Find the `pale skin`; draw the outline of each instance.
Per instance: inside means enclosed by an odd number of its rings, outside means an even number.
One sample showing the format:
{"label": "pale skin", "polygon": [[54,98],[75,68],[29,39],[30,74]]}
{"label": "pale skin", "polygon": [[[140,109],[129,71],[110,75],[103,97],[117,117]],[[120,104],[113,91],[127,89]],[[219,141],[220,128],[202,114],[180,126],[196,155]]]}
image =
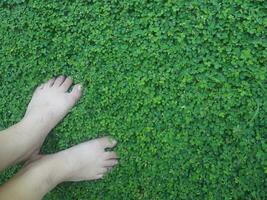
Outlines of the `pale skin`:
{"label": "pale skin", "polygon": [[113,139],[109,137],[105,137],[85,142],[54,154],[44,155],[39,154],[40,149],[48,133],[65,117],[68,112],[75,104],[81,96],[82,90],[80,85],[74,85],[72,91],[68,92],[72,84],[72,80],[68,77],[60,76],[39,86],[35,91],[29,104],[25,115],[21,121],[9,128],[0,132],[0,172],[12,165],[25,161],[27,162],[20,171],[6,183],[0,187],[0,200],[38,200],[43,198],[46,193],[50,191],[60,183],[70,181],[80,181],[101,179],[113,167],[118,163],[118,157],[114,151],[106,151],[105,148],[113,148],[117,142]]}

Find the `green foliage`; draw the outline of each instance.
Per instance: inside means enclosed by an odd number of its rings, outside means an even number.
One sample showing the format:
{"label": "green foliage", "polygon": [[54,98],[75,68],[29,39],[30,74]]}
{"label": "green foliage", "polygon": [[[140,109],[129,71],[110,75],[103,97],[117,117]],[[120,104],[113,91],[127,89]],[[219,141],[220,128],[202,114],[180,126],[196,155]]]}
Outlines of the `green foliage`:
{"label": "green foliage", "polygon": [[[215,199],[240,200],[249,199],[262,200],[267,199],[267,105],[266,28],[266,3],[262,0],[205,1],[171,0],[142,1],[138,0],[104,1],[78,0],[74,1],[4,0],[0,2],[0,76],[1,82],[0,99],[0,128],[6,128],[21,118],[35,86],[54,75],[66,74],[82,84],[85,91],[81,101],[47,139],[42,152],[55,152],[86,140],[108,134],[113,136],[120,142],[116,150],[121,158],[119,166],[102,181],[62,184],[45,197],[50,200],[57,199],[134,199],[161,200],[170,199]],[[17,170],[13,169],[2,175],[0,181],[4,181]]]}

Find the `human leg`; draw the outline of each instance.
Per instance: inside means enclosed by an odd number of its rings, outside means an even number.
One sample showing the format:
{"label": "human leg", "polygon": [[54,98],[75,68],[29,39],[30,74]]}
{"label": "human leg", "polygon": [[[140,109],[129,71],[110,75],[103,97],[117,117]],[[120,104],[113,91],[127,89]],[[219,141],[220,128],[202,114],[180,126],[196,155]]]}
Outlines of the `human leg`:
{"label": "human leg", "polygon": [[104,136],[103,138],[92,140],[75,146],[66,150],[54,154],[43,156],[24,167],[19,173],[0,188],[0,199],[7,200],[5,199],[22,200],[33,200],[42,199],[42,197],[60,183],[67,181],[73,181],[94,180],[102,178],[109,169],[118,163],[117,158],[118,158],[115,152],[105,151],[106,148],[112,148],[116,145],[116,141]]}
{"label": "human leg", "polygon": [[75,85],[70,93],[68,90],[72,84],[72,80],[63,76],[59,76],[58,78],[52,79],[38,87],[35,91],[29,104],[25,115],[20,122],[7,129],[0,132],[0,171],[13,164],[17,163],[26,159],[33,155],[38,153],[43,142],[47,135],[55,126],[68,112],[71,109],[81,96],[81,85]]}

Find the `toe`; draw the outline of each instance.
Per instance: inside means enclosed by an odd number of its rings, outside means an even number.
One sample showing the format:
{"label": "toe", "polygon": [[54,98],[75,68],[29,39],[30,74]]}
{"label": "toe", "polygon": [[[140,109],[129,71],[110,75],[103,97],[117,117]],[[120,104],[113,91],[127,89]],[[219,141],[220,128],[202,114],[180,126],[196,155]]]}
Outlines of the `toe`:
{"label": "toe", "polygon": [[62,76],[57,77],[53,85],[54,86],[58,87],[61,86],[61,85],[64,81],[65,80],[65,76],[61,75]]}
{"label": "toe", "polygon": [[41,84],[40,86],[36,87],[36,90],[35,88],[34,94],[39,92],[43,90],[45,86],[45,84]]}
{"label": "toe", "polygon": [[44,84],[44,88],[47,88],[53,86],[54,82],[55,82],[55,78],[53,78],[51,79]]}
{"label": "toe", "polygon": [[60,89],[62,89],[62,91],[66,92],[70,87],[71,86],[73,82],[71,78],[69,77],[67,77],[62,84],[61,83]]}
{"label": "toe", "polygon": [[118,159],[119,158],[115,152],[105,152],[106,158],[109,159]]}
{"label": "toe", "polygon": [[100,175],[97,175],[96,174],[95,179],[103,179],[104,175],[105,174],[98,174]]}
{"label": "toe", "polygon": [[70,93],[70,95],[74,100],[75,101],[79,100],[81,96],[82,92],[81,86],[82,85],[78,84],[76,85],[75,85]]}
{"label": "toe", "polygon": [[98,170],[100,171],[98,173],[102,175],[103,175],[109,170],[105,167],[102,168]]}
{"label": "toe", "polygon": [[104,166],[107,167],[111,167],[118,164],[118,161],[115,159],[111,159],[113,160],[107,160],[104,162]]}
{"label": "toe", "polygon": [[112,167],[107,167],[107,171],[111,171],[112,169]]}
{"label": "toe", "polygon": [[110,137],[102,137],[104,138],[100,138],[99,141],[101,145],[105,148],[114,148],[112,147],[116,146],[117,142],[116,140]]}
{"label": "toe", "polygon": [[36,91],[41,90],[43,89],[45,84],[42,84],[36,88]]}

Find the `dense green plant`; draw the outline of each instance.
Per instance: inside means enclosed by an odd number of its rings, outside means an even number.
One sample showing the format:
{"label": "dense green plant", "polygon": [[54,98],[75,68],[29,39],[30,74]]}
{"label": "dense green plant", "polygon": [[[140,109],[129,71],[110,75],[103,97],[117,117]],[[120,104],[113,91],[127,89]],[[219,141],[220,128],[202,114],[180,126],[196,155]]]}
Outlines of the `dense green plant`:
{"label": "dense green plant", "polygon": [[[267,102],[266,31],[266,2],[262,0],[201,1],[181,0],[158,0],[154,1],[140,0],[103,1],[83,0],[70,1],[64,0],[1,0],[0,5],[0,98],[0,129],[6,128],[21,118],[33,90],[38,84],[54,75],[67,74],[84,86],[84,95],[80,102],[60,125],[50,134],[42,151],[46,153],[55,152],[86,140],[108,134],[113,136],[120,142],[116,150],[120,156],[120,165],[102,181],[62,184],[45,197],[48,199],[134,199],[160,200],[183,199],[227,199],[240,200],[248,199],[263,200],[267,198]],[[2,183],[15,173],[19,167],[8,169],[0,178]]]}

